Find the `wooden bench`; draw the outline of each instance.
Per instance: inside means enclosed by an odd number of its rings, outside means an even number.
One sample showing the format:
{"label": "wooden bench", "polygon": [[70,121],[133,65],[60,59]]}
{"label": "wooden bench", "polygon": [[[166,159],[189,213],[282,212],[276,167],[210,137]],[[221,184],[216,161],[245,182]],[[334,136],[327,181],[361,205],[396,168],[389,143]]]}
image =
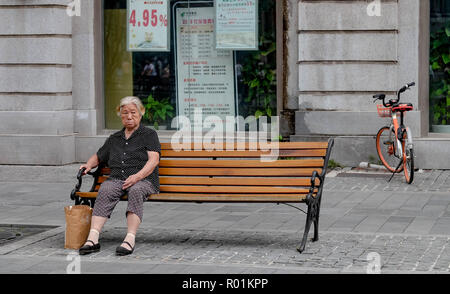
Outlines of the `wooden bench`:
{"label": "wooden bench", "polygon": [[[262,154],[270,154],[245,143],[246,150],[237,149],[236,142],[234,150],[212,151],[199,150],[181,151],[172,150],[170,143],[161,143],[161,158],[159,166],[160,182],[160,193],[149,195],[148,201],[194,202],[240,202],[289,204],[287,203],[305,203],[308,207],[304,233],[302,241],[297,249],[300,253],[304,250],[310,226],[314,223],[314,241],[318,241],[318,225],[321,199],[328,161],[333,144],[333,138],[326,142],[279,142],[279,154],[277,160],[270,162],[264,162],[260,159]],[[90,192],[81,192],[82,178],[82,169],[77,174],[78,183],[71,193],[71,198],[77,204],[83,204],[93,206],[101,183],[106,180],[110,172],[109,168],[100,165],[94,172],[88,172],[95,178]],[[125,195],[121,200],[127,200]]]}

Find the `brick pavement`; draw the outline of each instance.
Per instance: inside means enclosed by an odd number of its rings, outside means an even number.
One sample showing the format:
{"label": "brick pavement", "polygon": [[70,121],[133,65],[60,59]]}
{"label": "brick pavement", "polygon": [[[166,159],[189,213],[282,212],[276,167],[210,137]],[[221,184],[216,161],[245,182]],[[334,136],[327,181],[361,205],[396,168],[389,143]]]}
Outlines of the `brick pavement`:
{"label": "brick pavement", "polygon": [[[382,273],[448,273],[450,264],[450,171],[426,171],[417,175],[413,185],[406,185],[402,176],[396,176],[391,183],[386,183],[386,175],[355,175],[343,174],[326,179],[320,222],[320,241],[313,243],[308,241],[305,253],[299,254],[295,249],[303,232],[305,216],[292,208],[283,205],[265,204],[201,204],[179,203],[149,203],[145,205],[144,222],[139,230],[136,251],[132,256],[114,257],[114,250],[126,233],[124,216],[125,203],[120,203],[101,236],[102,252],[81,258],[82,272],[196,273],[364,273],[372,268],[373,260],[366,260],[371,252],[379,253]],[[58,228],[0,247],[0,272],[64,272],[69,262],[66,257],[75,251],[64,249],[64,223],[63,207],[70,204],[68,194],[74,184],[74,180],[51,183],[51,176],[26,183],[9,179],[0,195],[0,224],[30,224],[53,225]]]}
{"label": "brick pavement", "polygon": [[[438,235],[380,234],[337,232],[321,232],[319,242],[309,243],[306,251],[300,255],[295,249],[299,242],[299,236],[291,233],[218,230],[184,230],[156,228],[152,229],[140,229],[137,246],[133,255],[125,257],[116,257],[114,253],[115,248],[122,240],[126,228],[109,228],[103,232],[101,240],[102,251],[82,258],[82,262],[117,263],[143,263],[164,265],[180,269],[189,265],[229,267],[241,268],[241,273],[246,273],[246,269],[252,268],[275,272],[279,270],[292,271],[314,271],[352,273],[366,273],[372,261],[367,260],[369,253],[374,252],[380,255],[382,273],[412,272],[431,273],[448,273],[450,269],[450,236]],[[77,251],[64,249],[64,231],[55,235],[9,252],[4,256],[31,260],[35,258],[64,258]],[[58,270],[63,271],[69,262],[63,262]],[[108,272],[109,268],[105,267],[102,271]],[[191,273],[186,267],[183,272]]]}

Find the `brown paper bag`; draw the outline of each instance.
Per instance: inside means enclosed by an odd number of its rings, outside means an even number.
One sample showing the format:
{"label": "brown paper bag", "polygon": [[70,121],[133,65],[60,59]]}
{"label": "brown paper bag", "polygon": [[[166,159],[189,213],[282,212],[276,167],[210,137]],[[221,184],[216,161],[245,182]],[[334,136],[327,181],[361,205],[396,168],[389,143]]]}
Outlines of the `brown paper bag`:
{"label": "brown paper bag", "polygon": [[85,205],[77,205],[71,206],[64,207],[66,222],[65,240],[65,244],[64,248],[71,249],[77,249],[81,248],[86,241],[89,234],[91,222],[92,212],[92,207]]}

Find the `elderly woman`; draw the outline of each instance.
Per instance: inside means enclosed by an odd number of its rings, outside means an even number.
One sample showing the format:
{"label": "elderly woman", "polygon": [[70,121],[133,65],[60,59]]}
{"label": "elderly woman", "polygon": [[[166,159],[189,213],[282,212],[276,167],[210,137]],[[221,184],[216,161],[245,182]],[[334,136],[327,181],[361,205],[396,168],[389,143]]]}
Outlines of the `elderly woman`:
{"label": "elderly woman", "polygon": [[143,217],[143,203],[150,194],[159,193],[159,179],[158,168],[161,147],[156,132],[142,125],[141,120],[145,112],[145,109],[138,97],[126,97],[121,100],[117,110],[124,126],[122,130],[111,135],[100,149],[84,164],[80,168],[86,168],[85,173],[96,167],[102,162],[107,163],[111,170],[110,176],[100,187],[94,207],[88,240],[79,250],[80,255],[100,251],[99,236],[102,228],[122,196],[127,194],[128,200],[126,215],[128,232],[123,242],[116,250],[116,255],[128,255],[134,251],[136,233]]}

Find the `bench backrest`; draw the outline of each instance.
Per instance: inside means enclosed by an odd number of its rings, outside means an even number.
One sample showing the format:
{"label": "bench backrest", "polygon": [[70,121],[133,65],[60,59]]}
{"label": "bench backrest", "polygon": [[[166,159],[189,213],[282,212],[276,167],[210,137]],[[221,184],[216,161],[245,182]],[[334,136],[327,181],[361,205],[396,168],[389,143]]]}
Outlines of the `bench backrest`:
{"label": "bench backrest", "polygon": [[[269,155],[271,151],[257,149],[250,143],[245,143],[245,150],[236,143],[232,147],[223,145],[221,149],[211,151],[203,149],[194,151],[194,143],[189,151],[175,151],[169,143],[161,143],[161,158],[159,167],[160,181],[160,200],[179,200],[189,198],[189,194],[201,194],[200,199],[207,201],[234,201],[240,197],[241,201],[249,201],[262,202],[275,200],[297,202],[302,201],[308,192],[311,185],[311,176],[315,170],[320,174],[324,173],[329,142],[279,142],[276,160],[265,162],[261,160],[261,155]],[[109,168],[103,168],[97,184],[92,188],[97,191],[100,184],[106,179],[109,172]]]}

